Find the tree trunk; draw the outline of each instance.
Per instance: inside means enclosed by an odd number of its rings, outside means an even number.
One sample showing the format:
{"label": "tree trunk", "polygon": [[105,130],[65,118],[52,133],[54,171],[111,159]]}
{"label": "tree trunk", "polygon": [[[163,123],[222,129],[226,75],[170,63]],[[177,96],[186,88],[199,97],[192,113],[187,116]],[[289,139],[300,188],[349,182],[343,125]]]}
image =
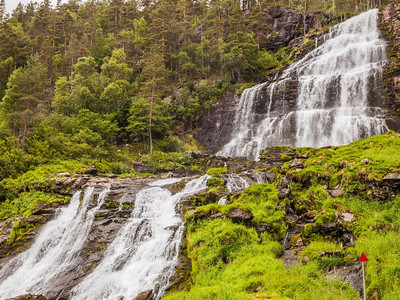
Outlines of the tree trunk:
{"label": "tree trunk", "polygon": [[24,116],[24,126],[22,134],[21,145],[22,151],[24,151],[24,146],[26,138],[27,132],[27,127],[29,119],[30,102],[30,98],[29,97],[26,110]]}
{"label": "tree trunk", "polygon": [[53,23],[53,54],[54,56],[56,45],[56,22],[54,18]]}
{"label": "tree trunk", "polygon": [[153,77],[152,91],[151,94],[150,108],[149,117],[149,136],[150,150],[150,154],[154,153],[153,152],[152,134],[152,115],[153,111],[154,97],[154,85],[155,77]]}
{"label": "tree trunk", "polygon": [[305,2],[304,12],[303,19],[304,35],[305,37],[306,33],[306,18],[307,6],[307,2]]}

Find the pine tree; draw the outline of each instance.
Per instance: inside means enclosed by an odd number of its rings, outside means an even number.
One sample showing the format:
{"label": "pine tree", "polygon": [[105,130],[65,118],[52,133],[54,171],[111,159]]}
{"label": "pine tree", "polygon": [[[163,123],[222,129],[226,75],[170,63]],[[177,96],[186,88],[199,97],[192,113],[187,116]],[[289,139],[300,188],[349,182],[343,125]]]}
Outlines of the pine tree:
{"label": "pine tree", "polygon": [[5,6],[5,0],[1,0],[0,3],[0,23],[2,23],[5,17],[5,11],[6,13]]}
{"label": "pine tree", "polygon": [[1,110],[4,118],[9,128],[17,135],[21,138],[22,149],[24,149],[25,140],[35,114],[42,111],[48,110],[50,106],[50,96],[48,90],[49,84],[49,80],[47,77],[47,69],[41,64],[39,56],[38,54],[31,56],[27,63],[27,65],[16,70],[12,73],[7,84],[7,88],[1,106]]}
{"label": "pine tree", "polygon": [[158,93],[159,93],[165,83],[167,72],[164,66],[162,53],[155,46],[146,58],[144,64],[143,72],[142,73],[143,77],[147,79],[145,84],[142,88],[142,92],[149,98],[150,107],[149,105],[148,128],[148,132],[150,149],[150,153],[154,152],[153,151],[153,114],[155,102],[159,97]]}

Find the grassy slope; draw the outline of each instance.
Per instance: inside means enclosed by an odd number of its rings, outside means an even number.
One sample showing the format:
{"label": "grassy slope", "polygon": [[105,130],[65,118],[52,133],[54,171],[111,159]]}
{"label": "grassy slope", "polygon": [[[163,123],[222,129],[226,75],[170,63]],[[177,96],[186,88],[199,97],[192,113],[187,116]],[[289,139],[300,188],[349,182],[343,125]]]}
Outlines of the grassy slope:
{"label": "grassy slope", "polygon": [[[363,251],[370,260],[367,264],[367,291],[369,299],[400,299],[400,235],[399,231],[400,217],[398,211],[400,207],[400,195],[378,201],[373,200],[383,196],[373,188],[380,185],[386,173],[400,173],[400,136],[392,131],[384,135],[372,137],[355,142],[347,146],[324,149],[295,148],[298,157],[304,156],[304,169],[290,168],[293,157],[283,157],[288,161],[280,168],[276,169],[278,178],[285,175],[291,179],[291,199],[279,200],[274,186],[270,184],[255,184],[233,200],[232,204],[221,206],[210,204],[198,207],[196,216],[222,212],[225,217],[231,209],[238,207],[253,212],[254,218],[251,224],[234,224],[228,218],[213,220],[186,216],[188,220],[187,226],[188,254],[192,261],[191,283],[187,286],[187,291],[178,292],[165,296],[166,300],[188,299],[359,299],[359,295],[347,283],[326,278],[323,272],[331,267],[354,263]],[[307,247],[301,255],[304,262],[286,271],[279,258],[283,250],[280,242],[287,228],[282,219],[288,204],[301,212],[305,207],[308,213],[314,216],[314,220],[306,225],[310,230],[305,230],[301,235]],[[355,245],[343,250],[337,239],[311,230],[329,222],[335,221],[336,216],[344,211],[352,211],[356,221],[344,224],[356,237]],[[260,222],[266,222],[271,228],[270,233],[257,234],[253,227]],[[340,186],[345,191],[342,197],[333,198],[324,190]],[[323,257],[318,254],[326,250],[334,250],[343,253],[343,257]]]}

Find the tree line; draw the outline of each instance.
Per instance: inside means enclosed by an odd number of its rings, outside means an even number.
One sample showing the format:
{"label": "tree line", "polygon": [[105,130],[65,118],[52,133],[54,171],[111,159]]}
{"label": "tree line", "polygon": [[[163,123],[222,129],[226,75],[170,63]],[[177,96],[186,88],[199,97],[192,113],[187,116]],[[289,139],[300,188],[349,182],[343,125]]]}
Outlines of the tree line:
{"label": "tree line", "polygon": [[135,144],[140,151],[153,151],[153,139],[158,149],[168,151],[179,150],[179,142],[173,135],[189,129],[198,115],[217,101],[221,94],[236,83],[261,81],[268,72],[280,66],[281,54],[268,51],[264,46],[272,32],[272,26],[268,21],[268,6],[283,5],[303,13],[318,11],[337,16],[364,10],[376,5],[383,5],[385,1],[363,0],[348,1],[340,0],[286,0],[276,1],[236,0],[90,0],[86,1],[72,0],[62,5],[60,0],[54,8],[48,0],[39,3],[19,4],[11,14],[5,13],[5,0],[0,0],[0,146],[3,159],[2,166],[11,165],[10,158],[18,165],[38,157],[62,157],[72,159],[84,156],[99,158],[111,157],[113,146],[129,143]]}

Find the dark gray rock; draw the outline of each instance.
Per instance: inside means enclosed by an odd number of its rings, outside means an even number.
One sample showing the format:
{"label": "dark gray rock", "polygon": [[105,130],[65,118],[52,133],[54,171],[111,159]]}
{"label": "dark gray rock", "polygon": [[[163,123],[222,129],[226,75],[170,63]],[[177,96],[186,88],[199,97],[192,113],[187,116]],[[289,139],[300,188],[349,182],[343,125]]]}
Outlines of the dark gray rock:
{"label": "dark gray rock", "polygon": [[153,292],[152,290],[148,290],[148,291],[141,292],[139,295],[134,298],[134,300],[152,300],[153,298]]}
{"label": "dark gray rock", "polygon": [[245,211],[239,208],[236,208],[228,213],[227,217],[231,219],[232,221],[237,222],[245,222],[250,220],[253,218],[253,214],[250,212]]}
{"label": "dark gray rock", "polygon": [[7,300],[45,300],[47,299],[44,296],[40,295],[25,294],[27,295],[23,295],[12,298],[6,299]]}
{"label": "dark gray rock", "polygon": [[231,92],[226,94],[221,98],[220,102],[213,106],[209,111],[202,115],[196,123],[197,130],[195,132],[194,136],[200,144],[206,147],[208,151],[214,153],[229,141],[231,137],[236,106],[238,99]]}
{"label": "dark gray rock", "polygon": [[346,266],[335,268],[329,272],[327,273],[327,277],[334,278],[338,278],[344,281],[347,281],[355,290],[359,292],[362,297],[363,290],[362,292],[362,277],[361,264],[359,263],[355,263],[354,265]]}

